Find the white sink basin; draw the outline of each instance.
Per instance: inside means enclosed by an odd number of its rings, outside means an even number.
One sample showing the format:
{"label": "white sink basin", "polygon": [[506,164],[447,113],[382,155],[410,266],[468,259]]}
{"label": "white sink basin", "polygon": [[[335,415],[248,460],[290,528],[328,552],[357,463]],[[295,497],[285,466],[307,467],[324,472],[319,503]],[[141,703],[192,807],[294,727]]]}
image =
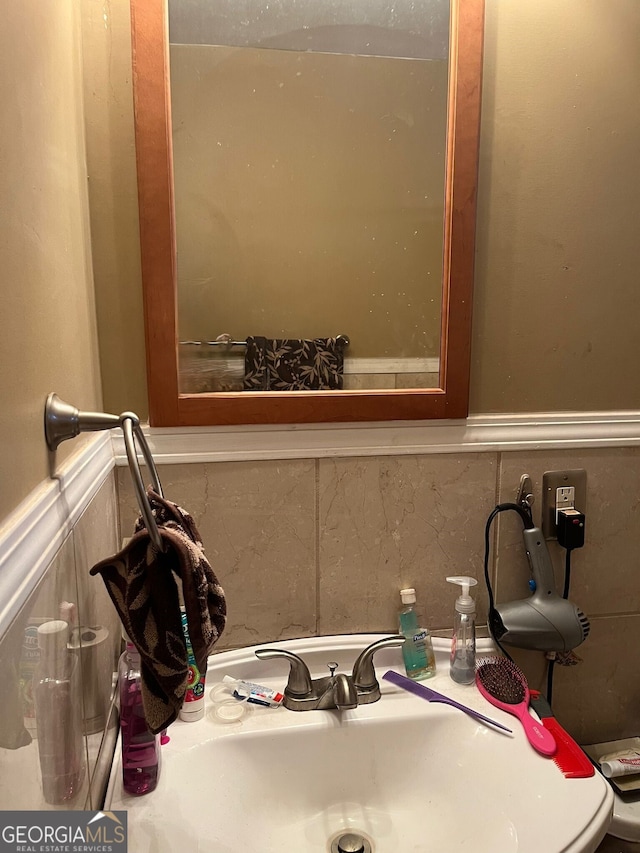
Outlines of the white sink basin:
{"label": "white sink basin", "polygon": [[[382,700],[353,710],[296,712],[254,706],[239,723],[222,724],[209,712],[197,723],[176,722],[170,729],[171,742],[163,748],[163,765],[157,790],[139,799],[123,793],[119,756],[114,765],[105,808],[127,810],[131,853],[175,853],[182,850],[228,853],[246,849],[266,853],[294,850],[309,853],[327,853],[334,838],[352,830],[370,841],[373,853],[458,853],[593,853],[607,830],[613,807],[613,791],[598,774],[588,779],[565,779],[553,761],[536,753],[527,741],[518,720],[488,704],[473,686],[458,686],[448,677],[448,642],[434,640],[439,673],[426,684],[514,730],[512,736],[501,733],[448,706],[429,703],[381,680]],[[272,646],[291,650],[305,659],[314,678],[327,673],[326,662],[336,660],[341,672],[350,672],[359,651],[381,635],[356,635],[281,642]],[[258,661],[253,652],[262,646],[211,656],[207,680],[210,688],[228,674],[284,689],[289,669],[285,660]],[[389,667],[403,673],[399,649],[384,649],[374,658],[379,679]]]}

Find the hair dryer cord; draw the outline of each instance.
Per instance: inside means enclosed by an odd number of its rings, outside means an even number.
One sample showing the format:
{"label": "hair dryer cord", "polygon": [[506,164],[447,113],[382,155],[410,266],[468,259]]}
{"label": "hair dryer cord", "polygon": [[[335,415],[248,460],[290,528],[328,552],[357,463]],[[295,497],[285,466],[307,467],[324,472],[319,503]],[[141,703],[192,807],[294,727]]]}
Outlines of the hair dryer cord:
{"label": "hair dryer cord", "polygon": [[525,529],[532,529],[534,525],[530,509],[514,503],[503,503],[497,505],[488,517],[485,528],[484,576],[487,589],[489,606],[488,619],[488,629],[494,641],[505,656],[511,660],[513,659],[493,634],[491,626],[494,613],[496,612],[492,587],[489,575],[490,530],[494,518],[500,513],[506,511],[516,511],[520,516]]}

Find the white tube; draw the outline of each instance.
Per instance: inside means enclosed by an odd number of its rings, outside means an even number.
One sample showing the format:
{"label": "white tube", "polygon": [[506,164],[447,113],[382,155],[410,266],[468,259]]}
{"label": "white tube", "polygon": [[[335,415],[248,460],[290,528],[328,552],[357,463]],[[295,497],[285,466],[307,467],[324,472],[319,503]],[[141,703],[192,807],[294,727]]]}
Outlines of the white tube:
{"label": "white tube", "polygon": [[605,777],[610,778],[614,778],[622,776],[640,774],[640,756],[635,757],[612,759],[600,762],[601,770]]}
{"label": "white tube", "polygon": [[262,686],[254,683],[236,679],[228,675],[224,675],[222,680],[225,682],[234,682],[233,694],[238,698],[246,699],[250,703],[262,705],[268,707],[278,707],[282,702],[284,697],[283,694],[273,689]]}

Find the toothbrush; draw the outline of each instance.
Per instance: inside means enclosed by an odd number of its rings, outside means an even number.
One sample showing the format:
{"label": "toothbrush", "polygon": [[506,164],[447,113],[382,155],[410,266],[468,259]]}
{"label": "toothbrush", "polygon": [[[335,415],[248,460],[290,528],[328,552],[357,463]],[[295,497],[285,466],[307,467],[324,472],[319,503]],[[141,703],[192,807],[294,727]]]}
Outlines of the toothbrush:
{"label": "toothbrush", "polygon": [[476,684],[480,693],[493,705],[517,717],[520,721],[530,744],[541,754],[548,757],[555,755],[557,747],[554,737],[545,727],[532,717],[528,710],[530,695],[526,677],[514,662],[505,657],[480,658],[476,664]]}

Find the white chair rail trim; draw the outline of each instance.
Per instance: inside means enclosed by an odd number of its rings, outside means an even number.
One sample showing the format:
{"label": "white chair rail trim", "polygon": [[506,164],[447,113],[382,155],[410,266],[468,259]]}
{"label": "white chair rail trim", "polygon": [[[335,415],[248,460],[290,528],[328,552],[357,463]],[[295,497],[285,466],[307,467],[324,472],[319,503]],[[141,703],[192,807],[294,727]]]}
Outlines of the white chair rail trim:
{"label": "white chair rail trim", "polygon": [[[144,428],[156,464],[171,464],[278,459],[397,455],[550,449],[574,449],[596,447],[632,446],[640,444],[640,412],[598,412],[594,413],[541,413],[510,415],[474,415],[464,420],[352,424],[163,428]],[[116,465],[127,464],[122,437],[116,430],[113,436]]]}

